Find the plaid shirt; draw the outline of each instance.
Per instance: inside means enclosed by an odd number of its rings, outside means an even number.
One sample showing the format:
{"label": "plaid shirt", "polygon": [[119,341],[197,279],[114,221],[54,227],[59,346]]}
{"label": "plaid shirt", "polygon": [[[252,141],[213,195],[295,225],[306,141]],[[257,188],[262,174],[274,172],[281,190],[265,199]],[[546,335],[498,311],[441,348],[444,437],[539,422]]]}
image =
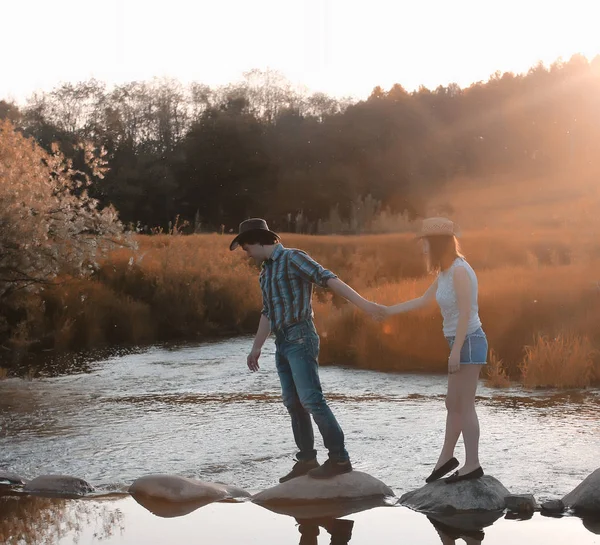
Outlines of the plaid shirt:
{"label": "plaid shirt", "polygon": [[327,281],[332,278],[338,278],[335,274],[325,269],[302,250],[284,248],[281,244],[277,244],[270,258],[263,263],[259,280],[263,298],[263,306],[262,313],[269,319],[272,332],[297,322],[313,318],[312,302],[313,284],[323,287],[327,287]]}

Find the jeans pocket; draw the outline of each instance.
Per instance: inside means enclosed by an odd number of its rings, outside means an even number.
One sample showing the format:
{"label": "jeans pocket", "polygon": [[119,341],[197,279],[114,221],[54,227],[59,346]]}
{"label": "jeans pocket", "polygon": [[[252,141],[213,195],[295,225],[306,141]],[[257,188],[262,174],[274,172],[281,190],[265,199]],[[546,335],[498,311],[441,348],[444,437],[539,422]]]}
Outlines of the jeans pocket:
{"label": "jeans pocket", "polygon": [[319,354],[320,346],[320,339],[317,333],[309,332],[307,336],[308,341],[308,345],[310,348],[312,353],[311,354],[313,358],[317,359]]}
{"label": "jeans pocket", "polygon": [[304,344],[309,333],[304,323],[300,322],[292,325],[285,328],[283,332],[284,336],[286,342],[292,344]]}

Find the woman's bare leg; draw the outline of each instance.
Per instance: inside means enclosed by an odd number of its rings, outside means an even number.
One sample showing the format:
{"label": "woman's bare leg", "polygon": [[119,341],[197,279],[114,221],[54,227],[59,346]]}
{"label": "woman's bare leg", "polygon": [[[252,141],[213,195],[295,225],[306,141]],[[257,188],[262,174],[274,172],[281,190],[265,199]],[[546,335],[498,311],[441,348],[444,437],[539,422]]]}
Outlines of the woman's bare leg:
{"label": "woman's bare leg", "polygon": [[459,476],[468,473],[480,467],[479,456],[479,447],[480,429],[479,422],[475,407],[475,398],[481,366],[477,364],[463,364],[458,374],[461,378],[460,387],[462,433],[465,446],[465,465],[459,469]]}

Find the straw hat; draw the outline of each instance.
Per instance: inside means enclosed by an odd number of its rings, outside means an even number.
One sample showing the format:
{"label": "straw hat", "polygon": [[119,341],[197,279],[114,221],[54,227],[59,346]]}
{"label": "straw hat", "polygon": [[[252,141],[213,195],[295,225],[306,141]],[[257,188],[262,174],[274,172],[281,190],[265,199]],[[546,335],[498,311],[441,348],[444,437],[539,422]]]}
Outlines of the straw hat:
{"label": "straw hat", "polygon": [[441,235],[452,236],[458,236],[458,230],[456,225],[449,219],[441,217],[431,217],[423,220],[420,232],[417,235],[418,238]]}

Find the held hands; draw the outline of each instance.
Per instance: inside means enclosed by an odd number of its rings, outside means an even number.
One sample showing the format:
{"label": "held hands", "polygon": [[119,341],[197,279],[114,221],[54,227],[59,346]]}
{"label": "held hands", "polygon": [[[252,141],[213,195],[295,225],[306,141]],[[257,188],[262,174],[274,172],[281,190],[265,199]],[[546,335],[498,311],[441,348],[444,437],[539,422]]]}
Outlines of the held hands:
{"label": "held hands", "polygon": [[369,301],[367,301],[363,309],[366,313],[370,315],[373,319],[377,321],[381,321],[385,320],[388,316],[388,310],[386,306],[382,305]]}
{"label": "held hands", "polygon": [[247,365],[250,371],[254,372],[259,370],[259,365],[258,361],[261,354],[261,349],[253,347],[251,351],[247,357]]}

